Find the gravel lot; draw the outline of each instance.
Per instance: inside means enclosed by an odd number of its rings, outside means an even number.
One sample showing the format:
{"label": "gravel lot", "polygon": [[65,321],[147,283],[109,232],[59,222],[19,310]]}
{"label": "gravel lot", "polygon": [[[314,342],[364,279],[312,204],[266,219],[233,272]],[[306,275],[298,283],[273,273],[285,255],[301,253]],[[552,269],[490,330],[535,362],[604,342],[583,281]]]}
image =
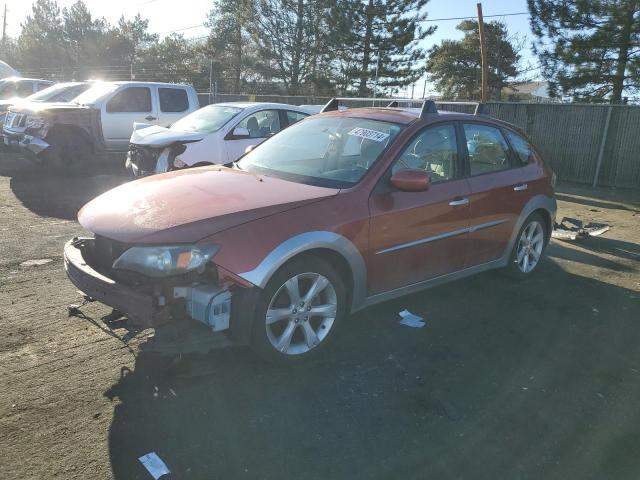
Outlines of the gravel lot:
{"label": "gravel lot", "polygon": [[[87,319],[67,316],[67,306],[82,299],[63,273],[62,246],[70,237],[84,233],[74,218],[79,207],[95,195],[127,179],[109,172],[91,177],[44,178],[26,170],[20,158],[0,154],[0,478],[5,479],[150,479],[136,458],[153,450],[166,462],[176,479],[286,479],[423,478],[448,479],[635,479],[640,478],[640,192],[616,192],[564,186],[558,190],[559,214],[610,223],[614,227],[602,237],[572,244],[553,241],[535,277],[521,284],[491,272],[370,308],[354,316],[324,360],[292,370],[263,364],[245,349],[235,348],[186,357],[178,364],[137,350],[145,336],[123,343],[124,328],[109,332],[101,318],[110,311],[97,303],[82,307]],[[398,312],[405,308],[426,318],[426,328],[414,329],[399,325]]]}

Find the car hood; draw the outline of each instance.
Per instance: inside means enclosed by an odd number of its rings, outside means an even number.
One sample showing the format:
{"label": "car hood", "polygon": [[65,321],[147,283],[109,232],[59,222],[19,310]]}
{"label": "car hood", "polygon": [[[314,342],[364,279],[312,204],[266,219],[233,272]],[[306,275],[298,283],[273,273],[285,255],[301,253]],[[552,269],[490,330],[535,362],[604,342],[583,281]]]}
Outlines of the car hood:
{"label": "car hood", "polygon": [[67,102],[36,102],[28,101],[26,102],[17,103],[11,107],[11,112],[22,113],[37,113],[45,111],[77,110],[82,111],[89,110],[89,107]]}
{"label": "car hood", "polygon": [[129,142],[136,145],[155,147],[159,148],[167,146],[175,142],[188,143],[199,141],[205,137],[205,134],[194,132],[186,132],[176,131],[160,126],[154,125],[150,125],[135,123],[132,135]]}
{"label": "car hood", "polygon": [[126,243],[151,244],[165,244],[195,242],[237,225],[278,213],[315,201],[336,195],[339,190],[306,185],[219,166],[211,166],[177,171],[149,177],[119,186],[97,197],[82,208],[78,215],[78,219],[82,226],[96,234]]}

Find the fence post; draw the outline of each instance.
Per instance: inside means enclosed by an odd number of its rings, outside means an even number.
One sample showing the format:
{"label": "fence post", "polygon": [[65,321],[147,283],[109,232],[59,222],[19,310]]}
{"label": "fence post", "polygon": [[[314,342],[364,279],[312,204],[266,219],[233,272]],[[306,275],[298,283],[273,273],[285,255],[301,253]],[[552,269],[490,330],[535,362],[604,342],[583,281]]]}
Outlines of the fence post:
{"label": "fence post", "polygon": [[609,128],[613,107],[611,104],[608,108],[606,119],[600,144],[595,172],[592,186],[594,189],[597,185],[601,168],[605,146],[608,135]]}
{"label": "fence post", "polygon": [[213,70],[213,61],[211,58],[210,61],[209,82],[209,104],[210,104],[214,103],[213,98]]}

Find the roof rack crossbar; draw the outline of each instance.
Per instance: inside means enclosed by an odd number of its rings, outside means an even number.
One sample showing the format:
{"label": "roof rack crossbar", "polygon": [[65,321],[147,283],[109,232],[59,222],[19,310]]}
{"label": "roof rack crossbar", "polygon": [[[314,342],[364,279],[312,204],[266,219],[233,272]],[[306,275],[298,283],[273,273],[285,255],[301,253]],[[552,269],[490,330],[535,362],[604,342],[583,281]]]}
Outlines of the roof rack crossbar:
{"label": "roof rack crossbar", "polygon": [[481,115],[488,116],[489,114],[489,109],[487,104],[480,102],[476,105],[474,112],[474,115]]}
{"label": "roof rack crossbar", "polygon": [[320,110],[320,114],[321,113],[338,110],[339,108],[339,99],[335,98],[333,98]]}
{"label": "roof rack crossbar", "polygon": [[436,115],[438,114],[438,110],[436,105],[434,101],[432,100],[425,100],[422,106],[420,113],[420,119],[424,119],[428,118],[428,116],[432,115]]}

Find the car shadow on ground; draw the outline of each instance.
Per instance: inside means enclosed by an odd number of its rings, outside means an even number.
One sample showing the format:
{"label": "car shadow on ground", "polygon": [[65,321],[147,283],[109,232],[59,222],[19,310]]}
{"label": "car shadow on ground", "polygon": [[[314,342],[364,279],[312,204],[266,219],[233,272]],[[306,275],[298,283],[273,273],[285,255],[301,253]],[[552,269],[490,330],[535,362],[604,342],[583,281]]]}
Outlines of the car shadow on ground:
{"label": "car shadow on ground", "polygon": [[[637,270],[622,260],[640,261],[640,245],[633,243],[609,238],[599,237],[579,239],[574,242],[566,242],[560,241],[552,242],[546,252],[547,255],[553,258],[559,258],[600,268],[604,268],[621,272],[632,272]],[[613,258],[604,258],[602,254],[608,255]]]}
{"label": "car shadow on ground", "polygon": [[[221,350],[206,355],[187,357],[176,365],[156,356],[140,354],[133,370],[123,370],[120,380],[104,393],[116,406],[109,434],[109,451],[115,479],[147,479],[148,475],[136,458],[156,451],[178,479],[245,478],[333,478],[633,478],[640,469],[640,412],[636,406],[640,390],[640,331],[637,327],[640,301],[639,293],[566,271],[552,259],[545,259],[535,277],[518,283],[493,271],[369,308],[348,319],[334,345],[320,360],[293,368],[264,364],[244,348]],[[413,329],[399,324],[398,312],[405,308],[427,320],[425,328]]]}
{"label": "car shadow on ground", "polygon": [[0,164],[0,176],[10,176],[10,187],[15,195],[26,208],[40,216],[75,220],[79,209],[89,201],[104,192],[129,180],[125,170],[112,163],[108,163],[94,167],[87,173],[70,174],[53,173],[35,165],[27,159],[18,155],[2,153]]}

